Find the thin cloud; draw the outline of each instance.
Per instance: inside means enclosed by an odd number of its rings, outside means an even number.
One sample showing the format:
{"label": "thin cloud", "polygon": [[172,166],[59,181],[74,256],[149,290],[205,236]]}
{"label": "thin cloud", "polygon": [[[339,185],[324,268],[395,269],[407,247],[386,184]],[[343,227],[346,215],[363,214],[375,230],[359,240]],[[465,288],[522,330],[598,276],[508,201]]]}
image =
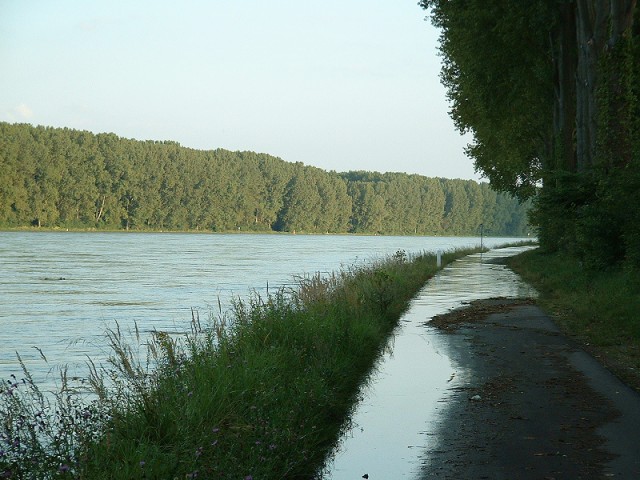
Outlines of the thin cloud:
{"label": "thin cloud", "polygon": [[22,103],[4,113],[10,122],[16,122],[20,121],[29,120],[33,116],[33,112],[31,108],[25,104]]}
{"label": "thin cloud", "polygon": [[19,117],[24,119],[28,119],[32,117],[33,113],[32,109],[22,102],[21,104],[16,107],[15,107],[14,111],[17,115]]}

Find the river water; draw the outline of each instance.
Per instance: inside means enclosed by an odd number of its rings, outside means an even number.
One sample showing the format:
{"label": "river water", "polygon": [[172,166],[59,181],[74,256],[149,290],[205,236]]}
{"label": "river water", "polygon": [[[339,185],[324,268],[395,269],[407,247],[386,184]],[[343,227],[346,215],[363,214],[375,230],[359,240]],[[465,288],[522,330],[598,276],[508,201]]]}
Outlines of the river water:
{"label": "river water", "polygon": [[371,480],[386,479],[419,478],[420,466],[439,441],[430,434],[439,418],[441,403],[452,376],[465,377],[464,366],[453,364],[447,354],[447,336],[425,325],[433,316],[447,312],[473,300],[494,297],[506,297],[510,298],[535,297],[536,292],[505,266],[491,262],[495,259],[516,254],[530,247],[517,247],[496,250],[463,258],[447,266],[428,282],[411,303],[370,381],[353,415],[353,428],[340,441],[333,463],[329,467],[325,478],[334,480],[359,479],[366,473]]}
{"label": "river water", "polygon": [[[69,365],[69,375],[85,376],[87,356],[98,364],[107,357],[104,332],[118,323],[123,330],[132,330],[135,322],[142,333],[154,330],[180,332],[189,331],[192,307],[205,319],[211,312],[228,309],[233,296],[247,297],[252,290],[264,294],[268,286],[272,289],[295,283],[295,277],[318,272],[325,273],[390,255],[401,249],[410,254],[479,245],[479,237],[389,237],[383,236],[230,234],[27,232],[0,232],[0,381],[12,374],[22,376],[15,352],[20,354],[37,383],[46,385],[57,377],[56,366]],[[490,247],[515,240],[500,238],[484,238],[484,244]],[[46,356],[46,363],[37,348]]]}

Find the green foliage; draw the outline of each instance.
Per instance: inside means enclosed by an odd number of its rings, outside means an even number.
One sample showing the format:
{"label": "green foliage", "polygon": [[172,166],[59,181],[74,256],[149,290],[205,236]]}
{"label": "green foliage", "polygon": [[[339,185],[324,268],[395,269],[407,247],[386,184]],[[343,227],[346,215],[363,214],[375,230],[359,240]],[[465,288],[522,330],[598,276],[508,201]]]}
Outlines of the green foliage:
{"label": "green foliage", "polygon": [[467,150],[477,166],[490,180],[494,188],[524,197],[535,196],[535,209],[532,216],[542,247],[548,251],[559,250],[573,254],[589,268],[597,271],[623,262],[630,268],[638,268],[640,258],[637,193],[640,188],[640,12],[637,2],[604,2],[596,0],[551,2],[542,1],[516,2],[509,0],[479,1],[422,0],[419,5],[430,11],[433,23],[442,29],[440,49],[443,55],[442,79],[452,103],[452,116],[460,130],[473,132],[474,142]]}
{"label": "green foliage", "polygon": [[120,138],[112,134],[94,134],[72,130],[0,123],[0,228],[25,227],[155,230],[235,231],[279,231],[313,233],[343,233],[447,235],[475,235],[480,222],[493,226],[486,231],[492,235],[523,235],[527,233],[526,208],[507,195],[486,195],[487,186],[471,181],[437,179],[398,173],[379,174],[363,172],[335,173],[253,152],[201,151],[185,148],[174,142],[144,142]]}
{"label": "green foliage", "polygon": [[638,225],[635,207],[639,199],[640,177],[638,168],[633,164],[615,170],[612,174],[605,175],[594,168],[587,172],[557,174],[549,184],[537,196],[532,215],[532,221],[540,226],[539,240],[543,249],[549,252],[558,251],[574,256],[582,262],[585,267],[594,270],[601,270],[625,264],[630,268],[638,268]]}
{"label": "green foliage", "polygon": [[548,57],[548,30],[554,21],[547,2],[515,2],[508,0],[496,0],[489,2],[481,0],[458,1],[438,0],[424,0],[418,3],[430,12],[433,23],[442,30],[440,49],[443,58],[442,79],[452,104],[451,115],[460,131],[473,133],[473,141],[467,152],[474,160],[477,169],[485,174],[495,188],[526,198],[534,194],[536,184],[540,178],[541,163],[547,153],[545,141],[551,130],[552,104],[551,64]]}
{"label": "green foliage", "polygon": [[[55,441],[66,446],[61,452],[39,429],[38,416],[32,413],[40,409],[37,397],[22,396],[18,404],[15,400],[27,387],[16,381],[0,393],[0,410],[7,419],[0,426],[0,450],[7,451],[22,431],[17,419],[36,420],[23,446],[0,456],[0,475],[30,479],[71,478],[95,480],[141,478],[157,479],[188,478],[316,478],[341,432],[349,428],[348,417],[362,385],[411,298],[437,270],[433,255],[410,257],[400,250],[394,256],[369,266],[353,267],[327,277],[314,276],[302,279],[296,291],[278,291],[265,298],[254,296],[247,301],[237,300],[231,312],[212,317],[204,327],[194,315],[192,333],[187,338],[173,338],[164,332],[156,332],[148,345],[148,356],[140,359],[118,329],[110,333],[113,356],[110,366],[93,370],[91,381],[96,398],[91,411],[76,401],[83,398],[64,391],[70,405],[52,423]],[[444,254],[444,264],[469,252],[457,251]]]}

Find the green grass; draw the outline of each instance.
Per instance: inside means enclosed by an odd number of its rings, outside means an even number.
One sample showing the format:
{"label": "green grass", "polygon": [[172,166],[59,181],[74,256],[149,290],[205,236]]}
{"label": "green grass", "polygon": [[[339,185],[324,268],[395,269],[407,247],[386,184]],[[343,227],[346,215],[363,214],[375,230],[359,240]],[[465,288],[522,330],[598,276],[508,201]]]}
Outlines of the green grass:
{"label": "green grass", "polygon": [[611,370],[635,389],[640,391],[640,275],[616,268],[597,272],[585,270],[577,259],[564,254],[545,254],[537,249],[509,259],[509,266],[541,293],[539,303],[555,318],[562,329],[580,342]]}
{"label": "green grass", "polygon": [[[413,296],[437,270],[434,255],[422,255],[410,258],[403,251],[366,267],[353,268],[325,277],[302,278],[297,289],[279,291],[264,298],[255,295],[245,301],[237,300],[230,312],[212,316],[205,326],[194,316],[192,334],[178,339],[158,332],[149,345],[148,358],[139,359],[117,330],[110,333],[113,358],[109,369],[93,369],[92,380],[94,399],[87,407],[70,388],[62,388],[56,405],[48,405],[29,379],[0,392],[0,413],[7,417],[0,429],[0,473],[12,472],[10,478],[145,479],[223,478],[298,479],[317,478],[341,433],[349,428],[349,415],[358,398],[360,389]],[[468,250],[444,253],[443,264],[472,252]],[[36,412],[47,410],[46,420]]]}

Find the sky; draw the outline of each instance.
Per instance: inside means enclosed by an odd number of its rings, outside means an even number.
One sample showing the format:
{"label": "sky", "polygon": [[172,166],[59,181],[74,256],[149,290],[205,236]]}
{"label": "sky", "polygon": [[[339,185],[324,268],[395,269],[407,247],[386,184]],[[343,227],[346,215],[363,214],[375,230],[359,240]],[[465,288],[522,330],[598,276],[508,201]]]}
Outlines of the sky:
{"label": "sky", "polygon": [[439,78],[441,62],[437,49],[439,35],[415,0],[174,0],[0,0],[0,121],[113,133],[138,140],[174,140],[187,147],[206,150],[220,148],[268,153],[285,160],[337,171],[359,170],[415,173],[431,177],[481,179],[463,150],[471,138],[458,134],[448,113],[450,107]]}

